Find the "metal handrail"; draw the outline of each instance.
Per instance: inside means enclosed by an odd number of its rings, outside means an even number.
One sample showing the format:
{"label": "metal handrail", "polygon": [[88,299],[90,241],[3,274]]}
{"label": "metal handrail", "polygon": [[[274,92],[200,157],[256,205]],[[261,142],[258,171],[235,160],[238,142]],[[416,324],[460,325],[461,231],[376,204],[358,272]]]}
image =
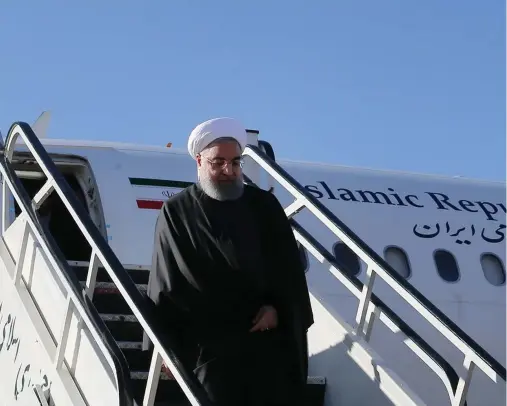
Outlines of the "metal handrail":
{"label": "metal handrail", "polygon": [[[387,305],[380,299],[376,295],[372,293],[369,311],[374,314],[393,332],[401,332],[404,336],[403,342],[408,347],[432,369],[442,381],[448,393],[450,398],[452,398],[459,382],[459,377],[454,368],[434,349]],[[328,266],[329,271],[338,279],[360,300],[364,285],[357,277],[353,275],[350,269],[336,258],[305,229],[293,219],[289,220],[295,233],[296,240],[300,242],[305,248],[309,252],[320,262]],[[370,329],[364,338],[368,341],[371,335],[372,328],[372,323],[369,324]]]}
{"label": "metal handrail", "polygon": [[[193,406],[213,406],[207,394],[195,375],[184,366],[172,349],[175,347],[174,340],[171,336],[164,335],[164,342],[158,337],[162,337],[161,328],[156,322],[156,317],[147,300],[143,297],[130,277],[102,235],[80,203],[72,190],[29,125],[24,122],[16,122],[11,127],[5,141],[5,157],[9,163],[12,159],[17,138],[21,137],[47,178],[47,182],[38,194],[41,202],[47,192],[56,192],[90,245],[92,249],[92,253],[87,281],[87,291],[93,291],[99,261],[109,275],[154,346],[154,360],[152,366],[158,364],[159,368],[156,373],[160,374],[161,359],[166,363],[177,382]],[[147,390],[145,397],[154,400],[154,395]],[[37,202],[37,195],[33,200]],[[154,371],[152,367],[150,374]]]}
{"label": "metal handrail", "polygon": [[[123,354],[105,324],[101,319],[99,314],[86,296],[82,297],[79,282],[73,275],[68,266],[61,251],[51,235],[41,224],[34,210],[30,200],[19,178],[8,164],[7,158],[3,155],[0,159],[0,172],[3,178],[3,192],[4,202],[2,206],[2,236],[5,231],[8,209],[6,202],[7,192],[10,192],[18,204],[22,212],[26,214],[26,222],[23,239],[25,243],[20,250],[18,261],[22,260],[26,246],[27,237],[30,232],[45,253],[49,253],[48,260],[59,277],[62,284],[67,293],[67,301],[68,305],[65,325],[68,330],[68,316],[72,311],[72,307],[76,309],[87,326],[113,371],[116,372],[115,378],[119,397],[120,405],[128,406],[133,405],[133,399],[130,389],[130,377],[128,373],[128,365]],[[58,348],[55,354],[60,359],[56,363],[57,367],[61,365],[63,353],[67,344],[68,333],[57,343]],[[14,282],[20,278],[20,274],[14,276]],[[21,273],[21,266],[17,266],[16,272]]]}
{"label": "metal handrail", "polygon": [[[399,331],[405,336],[404,343],[432,369],[442,381],[451,399],[457,387],[459,380],[458,375],[452,366],[418,334],[407,324],[387,305],[374,294],[372,293],[371,298],[370,313],[378,312],[377,317],[389,328],[393,331]],[[347,265],[341,263],[301,225],[292,217],[289,221],[295,235],[296,240],[300,242],[310,254],[321,263],[329,267],[329,271],[353,294],[360,299],[362,290],[364,285],[350,270]],[[245,183],[258,188],[259,186],[246,175],[244,175]],[[368,342],[371,334],[371,327],[365,337]]]}
{"label": "metal handrail", "polygon": [[360,301],[356,318],[357,324],[357,334],[366,335],[377,314],[371,311],[371,298],[375,277],[379,276],[399,295],[407,302],[458,349],[465,355],[464,368],[468,371],[465,378],[460,378],[453,399],[458,405],[463,405],[475,364],[495,383],[498,377],[506,381],[506,368],[502,365],[415,288],[405,280],[382,258],[341,221],[326,207],[313,196],[304,190],[302,186],[284,169],[265,154],[257,146],[249,145],[245,148],[244,155],[252,159],[289,192],[296,200],[285,209],[287,216],[291,218],[305,208],[321,221],[338,239],[347,245],[367,266],[367,279],[362,289]]}

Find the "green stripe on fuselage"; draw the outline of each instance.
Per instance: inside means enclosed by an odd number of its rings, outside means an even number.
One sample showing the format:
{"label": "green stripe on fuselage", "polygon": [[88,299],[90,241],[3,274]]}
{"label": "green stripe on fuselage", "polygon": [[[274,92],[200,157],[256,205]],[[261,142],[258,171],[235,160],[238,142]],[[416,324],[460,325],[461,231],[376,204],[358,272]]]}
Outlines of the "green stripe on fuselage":
{"label": "green stripe on fuselage", "polygon": [[192,185],[194,183],[192,182],[179,181],[171,180],[160,179],[144,178],[133,178],[129,177],[129,180],[132,186],[151,186],[162,187],[181,188],[185,188]]}

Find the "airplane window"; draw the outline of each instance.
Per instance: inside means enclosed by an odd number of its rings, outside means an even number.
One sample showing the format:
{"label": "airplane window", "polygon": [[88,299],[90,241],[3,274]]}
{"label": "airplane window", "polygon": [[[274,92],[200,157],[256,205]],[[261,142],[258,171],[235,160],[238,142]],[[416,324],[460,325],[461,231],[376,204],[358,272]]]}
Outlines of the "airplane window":
{"label": "airplane window", "polygon": [[348,271],[352,276],[356,276],[360,273],[361,269],[361,264],[359,258],[347,245],[342,242],[338,242],[333,246],[334,255],[338,263],[339,264],[343,264],[345,268],[344,271]]}
{"label": "airplane window", "polygon": [[308,254],[305,248],[302,244],[298,242],[298,247],[300,255],[301,260],[304,268],[305,274],[308,270],[308,265],[309,267],[308,260]]}
{"label": "airplane window", "polygon": [[411,275],[411,271],[409,262],[408,257],[404,251],[400,248],[395,246],[390,246],[385,249],[384,254],[385,259],[388,264],[392,266],[403,278],[408,279]]}
{"label": "airplane window", "polygon": [[488,282],[495,286],[500,286],[505,283],[506,277],[505,270],[501,261],[496,255],[490,253],[486,253],[481,256],[481,264],[484,275]]}
{"label": "airplane window", "polygon": [[454,282],[458,281],[460,275],[457,263],[455,257],[450,252],[443,250],[437,250],[434,254],[434,258],[438,273],[445,281],[450,282]]}

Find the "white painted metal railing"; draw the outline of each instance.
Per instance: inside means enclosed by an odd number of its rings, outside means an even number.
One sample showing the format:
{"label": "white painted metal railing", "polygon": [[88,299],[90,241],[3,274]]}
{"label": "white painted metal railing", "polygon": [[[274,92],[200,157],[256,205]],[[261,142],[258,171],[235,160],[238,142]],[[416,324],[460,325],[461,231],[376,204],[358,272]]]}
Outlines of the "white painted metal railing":
{"label": "white painted metal railing", "polygon": [[49,406],[48,401],[47,401],[42,389],[40,385],[39,384],[35,384],[33,388],[34,394],[36,397],[40,405],[41,406]]}
{"label": "white painted metal railing", "polygon": [[[424,362],[433,370],[443,383],[450,398],[452,399],[454,395],[453,383],[456,387],[458,380],[458,376],[449,364],[435,352],[430,350],[430,347],[412,330],[406,332],[407,327],[404,326],[404,322],[392,312],[387,312],[387,307],[374,304],[372,299],[369,306],[369,315],[370,321],[363,330],[363,334],[359,334],[368,342],[369,342],[373,328],[373,321],[372,316],[381,321],[394,333],[403,334],[403,343],[410,349]],[[356,298],[360,299],[363,297],[362,290],[346,276],[347,272],[339,266],[329,253],[302,228],[298,224],[294,222],[294,233],[297,241],[335,276]]]}
{"label": "white painted metal railing", "polygon": [[365,244],[324,206],[304,190],[299,183],[282,168],[268,157],[257,147],[248,144],[243,154],[252,159],[296,199],[284,210],[289,219],[306,208],[328,229],[341,241],[347,245],[367,266],[366,280],[360,292],[337,267],[329,263],[309,240],[299,231],[295,230],[296,239],[322,263],[327,263],[331,272],[355,295],[360,299],[356,315],[356,334],[369,340],[375,319],[379,319],[391,329],[396,328],[392,321],[371,300],[375,280],[377,276],[383,280],[400,296],[464,355],[465,376],[460,377],[455,392],[445,376],[445,371],[422,351],[420,347],[412,340],[406,340],[407,346],[419,356],[443,381],[449,394],[452,406],[464,406],[474,367],[479,367],[493,382],[506,381],[506,369],[486,352],[442,313],[421,294],[406,282],[379,256]]}
{"label": "white painted metal railing", "polygon": [[[2,209],[2,236],[3,238],[13,219],[10,215],[14,209],[10,196],[17,202],[21,210],[20,219],[24,223],[23,227],[21,244],[17,258],[13,258],[15,266],[14,271],[11,276],[12,282],[17,289],[26,289],[31,293],[31,285],[24,280],[22,272],[27,253],[29,246],[29,236],[47,255],[47,259],[58,276],[67,298],[67,306],[60,334],[56,341],[55,348],[48,347],[49,343],[44,343],[49,353],[53,354],[53,376],[62,376],[64,356],[69,341],[69,332],[72,316],[76,312],[79,316],[79,329],[85,323],[111,369],[116,388],[120,389],[117,367],[100,333],[95,326],[84,306],[82,300],[63,273],[65,272],[57,258],[52,254],[53,250],[49,245],[35,216],[33,210],[26,206],[26,196],[21,195],[19,185],[14,185],[12,175],[2,161],[0,168],[3,182],[2,189],[3,204]],[[40,206],[49,193],[51,187],[45,186],[35,197],[32,203],[36,206]],[[53,185],[52,180],[45,185]],[[7,152],[12,158],[12,151]],[[33,389],[37,391],[37,386]]]}
{"label": "white painted metal railing", "polygon": [[[162,365],[164,361],[193,406],[206,405],[211,404],[203,388],[194,376],[186,371],[177,358],[157,336],[152,317],[144,299],[110,248],[78,201],[73,192],[57,168],[28,124],[18,121],[12,125],[6,139],[4,153],[7,164],[0,167],[4,179],[2,217],[2,231],[6,229],[11,221],[7,207],[10,207],[8,193],[12,190],[15,199],[22,208],[23,200],[15,190],[21,188],[19,180],[8,164],[12,161],[17,138],[21,137],[28,149],[47,178],[46,182],[33,199],[33,206],[38,209],[50,193],[57,193],[91,247],[92,253],[86,283],[86,291],[90,296],[94,290],[99,264],[105,269],[139,322],[154,346],[143,406],[153,406]],[[61,267],[53,256],[49,257],[68,293],[67,316],[75,308],[83,318],[110,364],[112,360],[97,331],[93,328],[79,299],[73,292],[63,274]],[[64,322],[54,362],[55,368],[60,366],[67,339],[68,327],[68,316]],[[51,252],[33,218],[27,215],[29,227],[27,232],[32,232],[45,251]],[[15,178],[19,183],[15,189],[10,178]],[[15,280],[19,282],[19,272],[17,270]],[[19,261],[23,261],[22,254]]]}
{"label": "white painted metal railing", "polygon": [[[305,207],[367,264],[367,279],[361,292],[356,291],[339,273],[335,274],[360,300],[356,318],[356,333],[368,340],[374,320],[378,318],[388,325],[390,319],[375,307],[371,299],[375,279],[378,275],[399,295],[464,354],[466,368],[468,372],[465,377],[461,377],[454,393],[447,387],[451,397],[453,406],[463,406],[474,367],[478,367],[494,381],[505,380],[505,369],[486,353],[463,332],[418,293],[409,287],[385,262],[366,246],[322,205],[302,189],[299,184],[277,165],[266,158],[258,148],[248,146],[245,153],[294,196],[295,200],[285,211],[289,219]],[[92,254],[86,282],[86,291],[91,295],[95,287],[97,271],[100,264],[104,267],[153,344],[154,348],[143,406],[153,405],[163,360],[169,368],[192,405],[207,405],[209,401],[198,381],[183,369],[176,358],[157,336],[147,309],[139,292],[87,214],[82,208],[65,181],[31,129],[26,123],[16,123],[11,128],[6,140],[5,151],[6,163],[12,160],[17,137],[21,137],[48,180],[32,201],[35,208],[39,207],[50,193],[57,193],[92,248]],[[10,224],[8,192],[12,192],[21,207],[26,196],[22,197],[15,191],[21,185],[14,186],[10,180],[15,176],[8,166],[2,165],[0,169],[4,178],[3,195],[2,232]],[[51,252],[32,213],[27,213],[27,231],[33,234],[44,250]],[[74,306],[82,316],[85,323],[92,325],[78,297],[69,293],[67,316]],[[65,320],[55,358],[55,366],[61,365],[61,356],[66,344],[67,322]],[[310,246],[309,241],[296,232],[296,236],[304,246],[320,260],[322,256]],[[49,256],[64,285],[66,280],[55,257]],[[441,376],[442,370],[429,360],[427,364]],[[101,340],[96,331],[89,328],[100,347]],[[111,365],[112,360],[103,344],[104,355]],[[20,275],[18,270],[14,277],[14,283],[20,283]],[[420,357],[424,360],[424,354],[419,353]],[[69,285],[67,291],[73,291]]]}

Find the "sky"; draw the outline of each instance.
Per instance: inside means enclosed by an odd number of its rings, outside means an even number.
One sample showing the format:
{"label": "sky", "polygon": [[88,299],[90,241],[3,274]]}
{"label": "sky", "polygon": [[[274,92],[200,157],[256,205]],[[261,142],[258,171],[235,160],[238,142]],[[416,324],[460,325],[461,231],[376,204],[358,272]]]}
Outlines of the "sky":
{"label": "sky", "polygon": [[248,128],[260,130],[260,138],[271,142],[278,158],[505,181],[506,125],[505,0],[351,1],[328,0],[186,1],[88,0],[84,2],[3,0],[0,5],[0,128],[5,135],[13,121],[33,122],[46,109],[52,114],[48,137],[112,141],[165,146],[170,141],[176,148],[185,148],[189,132],[201,122],[214,117],[227,116],[239,119]]}

